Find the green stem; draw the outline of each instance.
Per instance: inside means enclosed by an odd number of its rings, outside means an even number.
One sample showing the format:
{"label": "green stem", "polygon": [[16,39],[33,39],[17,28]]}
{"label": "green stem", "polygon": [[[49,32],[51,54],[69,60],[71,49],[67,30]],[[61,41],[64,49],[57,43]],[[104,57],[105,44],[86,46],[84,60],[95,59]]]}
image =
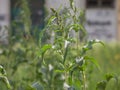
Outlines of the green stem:
{"label": "green stem", "polygon": [[83,71],[83,90],[86,90],[86,78],[85,71]]}
{"label": "green stem", "polygon": [[77,45],[77,52],[79,55],[79,33],[77,31],[76,35],[78,36],[76,36],[77,40],[76,45],[77,43],[76,47]]}

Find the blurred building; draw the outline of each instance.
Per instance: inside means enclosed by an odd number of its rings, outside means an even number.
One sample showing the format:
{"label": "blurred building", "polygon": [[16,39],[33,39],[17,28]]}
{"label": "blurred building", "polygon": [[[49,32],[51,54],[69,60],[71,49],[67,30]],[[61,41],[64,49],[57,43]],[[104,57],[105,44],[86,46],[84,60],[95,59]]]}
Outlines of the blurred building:
{"label": "blurred building", "polygon": [[89,34],[88,34],[90,39],[93,38],[97,38],[101,40],[110,41],[115,41],[117,38],[117,13],[116,0],[86,0],[86,21],[87,19],[85,27]]}
{"label": "blurred building", "polygon": [[8,42],[8,29],[7,31],[6,26],[9,26],[10,22],[10,4],[9,0],[0,0],[0,44],[4,43],[5,44],[9,43]]}
{"label": "blurred building", "polygon": [[[5,28],[8,27],[12,24],[13,20],[17,25],[17,26],[21,27],[19,26],[23,27],[22,26],[20,19],[21,8],[20,4],[21,6],[21,0],[0,0],[0,44],[7,44],[8,42],[8,34],[9,30]],[[27,0],[29,1],[29,5],[31,13],[32,27],[33,29],[36,25],[39,29],[42,29],[44,26],[44,5],[45,1],[44,3],[45,0]],[[13,35],[17,33],[16,29],[17,28],[13,26],[13,28],[11,30]]]}
{"label": "blurred building", "polygon": [[[43,29],[44,25],[44,19],[45,13],[43,12],[45,12],[44,8],[45,0],[27,0],[28,2],[28,6],[29,7],[24,7],[24,4],[22,8],[27,8],[26,9],[23,11],[27,12],[27,9],[28,8],[30,9],[30,13],[28,10],[28,13],[32,16],[29,18],[31,18],[30,22],[31,20],[31,28],[33,29],[37,27],[37,28],[42,29]],[[11,5],[11,10],[10,8],[11,12],[10,15],[11,15],[10,19],[12,20],[10,21],[14,21],[21,27],[23,27],[21,22],[20,21],[22,15],[21,14],[23,10],[22,11],[21,6],[22,4],[20,3],[25,3],[23,4],[27,3],[23,0],[10,0],[11,2],[10,1]],[[15,27],[12,28],[15,29],[13,32],[13,35],[16,34],[16,29]],[[31,31],[32,33],[32,30]]]}
{"label": "blurred building", "polygon": [[[95,39],[95,38],[106,41],[115,41],[119,39],[120,39],[120,25],[119,27],[120,19],[120,0],[74,0],[77,7],[83,9],[85,9],[85,13],[86,21],[85,27],[88,33],[88,39]],[[69,6],[68,4],[68,0],[47,0],[46,5],[48,8],[52,7],[57,8],[61,6],[61,5],[65,6]]]}
{"label": "blurred building", "polygon": [[[74,0],[77,7],[83,9],[85,9],[86,24],[85,25],[86,31],[87,29],[89,39],[93,39],[96,38],[107,41],[112,41],[119,40],[120,38],[120,4],[120,0]],[[69,6],[68,0],[29,0],[31,1],[30,5],[32,13],[31,17],[32,19],[32,26],[37,25],[41,28],[42,27],[44,27],[44,15],[45,17],[44,9],[44,5],[48,10],[51,8],[56,8],[56,9],[60,7]],[[11,18],[12,20],[16,19],[16,15],[19,14],[19,7],[16,7],[16,2],[20,1],[18,0],[0,0],[0,43],[2,43],[5,41],[7,41],[8,33],[4,26],[9,26]]]}

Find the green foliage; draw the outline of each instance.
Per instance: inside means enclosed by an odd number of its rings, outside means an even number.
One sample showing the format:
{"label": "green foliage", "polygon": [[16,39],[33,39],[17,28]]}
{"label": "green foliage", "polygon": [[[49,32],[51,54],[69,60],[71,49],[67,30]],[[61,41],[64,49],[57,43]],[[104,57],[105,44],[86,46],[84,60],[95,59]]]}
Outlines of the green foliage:
{"label": "green foliage", "polygon": [[[83,21],[82,23],[78,20],[80,16],[77,15],[79,11],[78,12],[75,6],[73,1],[70,1],[71,9],[67,9],[67,10],[62,12],[62,15],[61,12],[58,10],[54,10],[56,9],[51,8],[52,14],[49,18],[47,25],[45,29],[54,34],[53,41],[51,44],[52,45],[43,45],[41,51],[42,52],[41,57],[43,62],[41,62],[41,67],[49,67],[49,69],[48,72],[51,78],[50,80],[48,79],[45,86],[46,87],[51,87],[48,89],[52,90],[55,88],[58,90],[58,87],[56,87],[57,86],[54,82],[54,78],[55,78],[54,74],[56,74],[64,77],[63,81],[61,82],[65,84],[65,87],[63,84],[63,86],[59,84],[60,85],[59,87],[63,87],[61,89],[65,88],[69,89],[73,89],[76,88],[73,83],[75,83],[76,79],[78,79],[78,82],[79,84],[77,88],[78,89],[86,90],[87,89],[86,85],[86,72],[88,61],[92,61],[98,68],[99,66],[95,60],[96,59],[90,58],[92,57],[87,56],[86,52],[89,50],[91,50],[93,46],[93,44],[98,43],[104,44],[101,41],[97,40],[92,40],[88,42],[84,45],[80,44],[78,34],[80,30],[82,34],[86,32],[83,26]],[[49,52],[52,52],[53,55],[55,53],[58,57],[59,55],[59,59],[52,60],[52,62],[47,62],[46,59],[47,56],[45,52],[48,51],[48,55],[52,55]],[[70,34],[71,31],[73,31],[76,33],[76,37],[71,37]],[[44,75],[42,76],[46,76],[47,79],[49,77],[45,75]],[[74,51],[75,55],[72,55]],[[49,82],[49,86],[47,83],[47,82]],[[81,77],[80,81],[79,78],[79,77]],[[54,64],[53,62],[57,62]],[[43,72],[40,74],[44,74]],[[69,11],[73,10],[72,11],[72,12]],[[78,46],[81,45],[81,47]],[[50,59],[49,57],[48,61]],[[57,66],[55,65],[57,63]],[[81,15],[83,14],[78,14]],[[48,66],[52,66],[50,67]],[[54,88],[53,86],[54,84]]]}
{"label": "green foliage", "polygon": [[[23,29],[26,33],[22,33],[20,38],[18,39],[20,40],[14,40],[13,41],[13,37],[10,37],[11,42],[9,46],[7,48],[5,47],[0,47],[2,48],[0,54],[0,63],[5,66],[6,70],[6,71],[4,69],[1,65],[0,70],[0,78],[4,80],[9,89],[11,84],[14,90],[68,90],[105,90],[110,87],[110,86],[112,82],[113,87],[116,86],[117,90],[119,89],[119,77],[112,74],[106,74],[106,78],[101,81],[99,80],[102,80],[102,76],[98,77],[102,72],[100,71],[105,68],[101,69],[99,65],[95,59],[93,58],[102,55],[105,49],[100,48],[101,52],[94,53],[93,47],[95,47],[94,44],[99,43],[103,45],[105,45],[99,40],[91,40],[85,43],[85,39],[86,31],[84,27],[84,12],[82,11],[77,10],[77,9],[74,5],[74,1],[70,0],[70,8],[67,8],[63,10],[56,10],[52,8],[51,7],[52,14],[49,15],[47,20],[46,21],[46,26],[40,33],[40,37],[37,43],[36,42],[35,38],[31,36],[30,31],[31,24],[30,17],[30,12],[28,6],[28,2],[24,0],[22,0],[22,7],[23,11],[21,15],[21,21],[24,25]],[[6,76],[6,72],[7,70],[8,74],[8,78],[10,79],[10,85],[7,78]],[[2,83],[0,86],[2,90],[6,90]],[[75,36],[71,36],[71,32],[75,32]],[[101,60],[105,62],[106,57],[99,60]],[[26,14],[29,17],[25,18]],[[96,82],[100,81],[98,84]],[[99,50],[97,49],[95,48],[95,50]],[[116,85],[113,83],[117,83]],[[50,40],[48,38],[49,36]]]}
{"label": "green foliage", "polygon": [[[96,90],[113,90],[114,89],[114,90],[119,90],[120,87],[119,86],[120,83],[119,83],[119,80],[117,76],[111,74],[106,74],[105,77],[106,80],[103,80],[103,81],[98,82],[97,87],[96,87]],[[111,83],[113,83],[111,84]],[[112,84],[114,84],[112,85]],[[114,80],[114,81],[113,80]],[[111,85],[111,86],[110,85]]]}
{"label": "green foliage", "polygon": [[[90,70],[91,75],[90,75],[89,79],[91,83],[89,85],[94,87],[90,87],[90,90],[92,90],[97,86],[93,85],[97,83],[99,84],[103,84],[105,89],[106,90],[112,90],[116,88],[118,87],[118,88],[118,90],[119,90],[120,86],[119,88],[118,86],[120,85],[119,81],[120,83],[119,75],[120,77],[120,69],[118,68],[120,63],[119,58],[120,51],[119,53],[120,48],[118,42],[117,44],[115,43],[108,43],[110,44],[105,44],[105,47],[104,48],[97,45],[92,52],[90,50],[89,55],[92,56],[97,59],[98,62],[101,69],[100,70],[102,71],[98,72],[98,70],[93,67],[91,66],[89,66],[93,68],[92,69],[94,68],[94,71]],[[105,82],[106,84],[106,85],[102,83],[99,82]],[[118,85],[116,84],[116,80],[118,83]],[[115,78],[119,78],[117,80]],[[93,79],[94,77],[94,81]],[[107,73],[109,74],[106,74]],[[101,85],[100,86],[101,88]]]}
{"label": "green foliage", "polygon": [[28,3],[28,1],[26,0],[21,0],[21,14],[20,12],[21,16],[20,14],[21,18],[20,17],[21,21],[22,25],[23,23],[24,31],[27,38],[27,35],[30,36],[31,23],[31,19],[30,21],[31,17],[30,19],[31,15],[30,10],[28,6],[29,6]]}
{"label": "green foliage", "polygon": [[7,77],[6,76],[6,72],[4,68],[0,65],[0,82],[2,80],[6,85],[8,89],[11,89],[11,87]]}

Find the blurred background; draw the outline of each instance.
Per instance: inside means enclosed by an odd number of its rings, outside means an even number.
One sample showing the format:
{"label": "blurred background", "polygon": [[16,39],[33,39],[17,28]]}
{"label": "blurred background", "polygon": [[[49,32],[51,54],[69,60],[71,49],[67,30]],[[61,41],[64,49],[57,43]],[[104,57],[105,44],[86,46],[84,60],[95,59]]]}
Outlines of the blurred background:
{"label": "blurred background", "polygon": [[[91,39],[98,38],[98,39],[110,42],[115,41],[119,41],[120,37],[120,24],[119,26],[120,18],[120,4],[119,6],[120,1],[118,0],[75,0],[75,5],[80,9],[85,10],[85,17],[86,21],[85,25],[86,31],[87,29],[89,39]],[[69,1],[67,0],[33,0],[35,1],[29,0],[29,5],[31,14],[32,26],[32,27],[37,26],[38,26],[40,30],[43,29],[44,25],[44,21],[45,17],[50,10],[50,8],[53,8],[58,9],[59,7],[63,8],[65,7],[69,7]],[[17,24],[21,25],[19,20],[20,18],[19,16],[21,9],[19,0],[0,0],[0,38],[0,43],[7,43],[8,41],[7,42],[8,31],[4,29],[4,26],[10,26],[11,23],[14,19],[17,23]],[[15,32],[16,32],[14,28],[13,31],[13,36]]]}
{"label": "blurred background", "polygon": [[[89,39],[97,38],[100,39],[107,41],[112,41],[119,40],[119,17],[120,9],[119,11],[120,5],[119,6],[120,1],[118,0],[75,0],[76,5],[77,7],[82,9],[85,10],[86,24],[85,26],[87,31],[88,31]],[[68,7],[69,5],[68,0],[64,1],[64,0],[55,1],[57,0],[36,0],[34,1],[30,0],[30,7],[31,13],[32,25],[33,27],[37,25],[38,25],[40,29],[44,27],[45,10],[49,10],[51,8],[56,8],[56,9],[60,7],[60,6],[64,7]],[[7,37],[7,31],[3,29],[4,26],[8,26],[12,23],[9,23],[13,20],[17,20],[15,21],[19,22],[19,16],[20,10],[19,1],[17,0],[0,0],[0,23],[1,33],[3,33],[5,34],[2,34],[4,37],[3,38]],[[2,40],[2,39],[1,37],[0,41],[1,42],[8,41],[6,40]]]}

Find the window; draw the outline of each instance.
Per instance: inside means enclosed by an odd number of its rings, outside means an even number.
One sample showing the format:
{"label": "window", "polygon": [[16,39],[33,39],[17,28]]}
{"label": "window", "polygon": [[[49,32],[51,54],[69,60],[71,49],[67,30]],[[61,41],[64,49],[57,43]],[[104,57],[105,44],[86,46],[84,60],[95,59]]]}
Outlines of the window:
{"label": "window", "polygon": [[105,7],[114,7],[114,1],[116,0],[102,0],[102,6]]}
{"label": "window", "polygon": [[89,9],[89,7],[97,7],[98,2],[96,1],[98,0],[88,0],[86,1],[86,5]]}
{"label": "window", "polygon": [[86,7],[89,8],[114,8],[114,4],[115,0],[86,0]]}

